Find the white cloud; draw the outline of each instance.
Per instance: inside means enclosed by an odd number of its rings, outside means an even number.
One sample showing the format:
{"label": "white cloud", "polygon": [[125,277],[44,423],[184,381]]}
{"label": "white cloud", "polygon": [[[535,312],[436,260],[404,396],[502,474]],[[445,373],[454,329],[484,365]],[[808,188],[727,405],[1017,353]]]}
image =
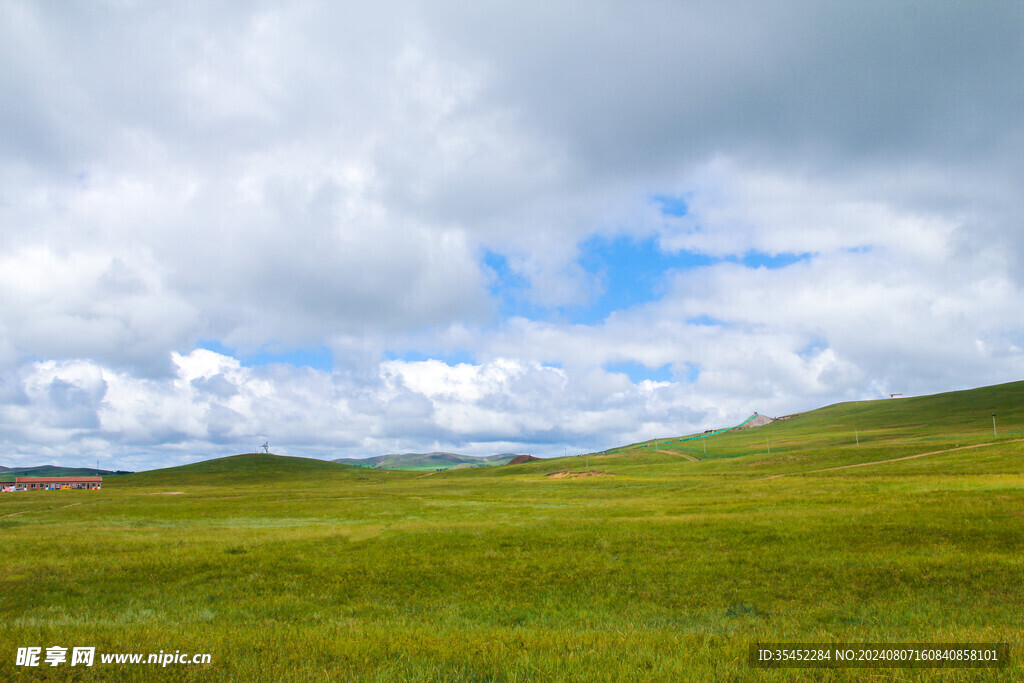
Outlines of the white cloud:
{"label": "white cloud", "polygon": [[884,200],[871,196],[875,188],[836,183],[820,178],[809,178],[755,169],[743,169],[734,161],[719,157],[698,168],[681,185],[689,188],[687,216],[669,219],[661,238],[661,245],[668,251],[688,250],[718,256],[726,256],[756,251],[772,255],[785,254],[825,253],[868,248],[895,253],[901,257],[946,264],[954,255],[951,237],[959,227],[959,217],[898,208]]}
{"label": "white cloud", "polygon": [[[481,452],[528,443],[549,451],[727,424],[754,411],[784,412],[895,389],[912,394],[1021,378],[1024,330],[1015,307],[1024,286],[1021,188],[1024,93],[1016,84],[1024,47],[1018,10],[970,3],[825,6],[803,2],[700,3],[377,3],[356,8],[307,1],[279,7],[100,5],[61,9],[10,1],[0,6],[0,124],[6,132],[0,144],[0,439],[18,458],[88,458],[108,450],[140,463],[174,462],[269,438],[312,454],[461,446]],[[657,275],[659,298],[613,312],[597,324],[575,324],[556,309],[592,304],[602,279],[579,263],[580,244],[595,236],[653,238],[665,251],[732,260]],[[334,354],[334,373],[281,365],[247,366],[254,351],[325,347]],[[502,283],[482,261],[487,251],[504,255],[532,318],[501,316]],[[634,381],[605,367],[624,362],[673,369],[670,382]],[[737,263],[747,254],[811,256],[785,268],[748,268]],[[681,196],[690,208],[684,217],[662,216],[653,196]],[[468,358],[468,362],[382,360],[386,352]],[[196,349],[210,339],[239,358]]]}
{"label": "white cloud", "polygon": [[119,248],[68,250],[37,245],[18,249],[0,257],[0,295],[5,303],[4,323],[6,341],[23,355],[47,358],[90,357],[112,362],[125,362],[144,365],[161,356],[166,357],[168,347],[183,343],[196,328],[197,311],[179,295],[170,291],[163,280],[161,265],[145,251]]}

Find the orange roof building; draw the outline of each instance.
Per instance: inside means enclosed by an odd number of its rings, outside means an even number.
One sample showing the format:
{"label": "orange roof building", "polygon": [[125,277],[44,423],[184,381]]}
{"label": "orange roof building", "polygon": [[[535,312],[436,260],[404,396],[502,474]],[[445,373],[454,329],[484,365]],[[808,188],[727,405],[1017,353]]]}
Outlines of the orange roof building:
{"label": "orange roof building", "polygon": [[26,477],[16,476],[14,484],[18,488],[29,490],[48,490],[65,488],[74,489],[101,489],[102,476],[80,476]]}

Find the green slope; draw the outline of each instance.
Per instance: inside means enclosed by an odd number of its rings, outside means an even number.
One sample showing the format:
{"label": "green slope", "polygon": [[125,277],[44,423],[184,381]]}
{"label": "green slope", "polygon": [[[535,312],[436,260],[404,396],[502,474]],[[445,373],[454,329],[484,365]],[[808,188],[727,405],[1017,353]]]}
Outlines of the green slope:
{"label": "green slope", "polygon": [[[1006,441],[1024,437],[1024,381],[998,385],[919,397],[841,403],[795,415],[755,429],[731,431],[696,440],[684,441],[684,437],[672,437],[643,442],[611,450],[606,453],[635,454],[662,450],[712,461],[746,456],[766,468],[814,468],[868,462],[985,443]],[[997,435],[993,435],[992,413],[996,415]]]}
{"label": "green slope", "polygon": [[321,460],[261,453],[257,454],[243,454],[208,460],[186,465],[120,476],[116,481],[117,485],[138,486],[255,485],[262,485],[300,481],[313,482],[337,479],[365,478],[373,473],[345,465]]}
{"label": "green slope", "polygon": [[94,468],[76,468],[48,465],[29,467],[0,467],[0,481],[14,482],[15,477],[39,477],[62,476],[72,477],[85,476],[118,476],[117,472],[102,470],[98,470]]}
{"label": "green slope", "polygon": [[388,454],[364,459],[346,458],[337,459],[332,462],[362,467],[403,470],[415,470],[445,468],[504,465],[518,455],[510,453],[487,456],[472,456],[446,452],[432,452],[430,453],[416,453]]}

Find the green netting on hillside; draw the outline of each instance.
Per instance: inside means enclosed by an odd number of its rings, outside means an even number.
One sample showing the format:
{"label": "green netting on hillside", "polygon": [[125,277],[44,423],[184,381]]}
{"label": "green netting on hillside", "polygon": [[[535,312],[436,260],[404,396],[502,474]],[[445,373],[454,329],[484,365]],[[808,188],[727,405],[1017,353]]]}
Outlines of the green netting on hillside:
{"label": "green netting on hillside", "polygon": [[759,416],[756,412],[738,425],[694,436],[679,439],[679,441],[685,441],[696,440],[710,437],[729,431],[740,428],[744,426]]}

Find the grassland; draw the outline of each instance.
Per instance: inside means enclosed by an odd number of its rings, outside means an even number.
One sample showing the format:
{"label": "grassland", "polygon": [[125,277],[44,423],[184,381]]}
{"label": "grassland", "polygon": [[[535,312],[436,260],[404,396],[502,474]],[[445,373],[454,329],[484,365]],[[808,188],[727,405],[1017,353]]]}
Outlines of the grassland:
{"label": "grassland", "polygon": [[[706,443],[665,438],[600,455],[433,473],[370,470],[311,460],[249,455],[111,479],[103,490],[1,495],[0,678],[68,680],[701,680],[1021,680],[1024,676],[1021,616],[1024,612],[1024,383],[933,397],[837,405],[753,430],[718,435]],[[1008,642],[1015,659],[1007,669],[751,669],[746,660],[750,642]],[[95,646],[98,652],[210,652],[211,665],[16,668],[15,649],[31,645]],[[550,478],[566,471],[598,476]],[[997,412],[998,438],[992,435],[991,412]]]}

